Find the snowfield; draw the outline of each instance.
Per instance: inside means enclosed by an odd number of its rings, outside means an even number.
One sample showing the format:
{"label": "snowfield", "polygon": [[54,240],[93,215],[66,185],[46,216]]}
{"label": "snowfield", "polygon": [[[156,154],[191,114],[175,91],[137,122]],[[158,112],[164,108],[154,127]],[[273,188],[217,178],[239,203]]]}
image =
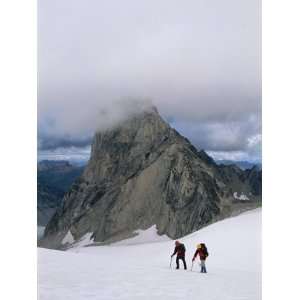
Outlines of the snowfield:
{"label": "snowfield", "polygon": [[[174,299],[231,300],[261,300],[261,208],[243,214],[239,216],[221,221],[180,239],[185,245],[187,250],[186,255],[188,270],[184,271],[181,264],[181,270],[175,270],[175,257],[171,270],[169,266],[170,256],[174,249],[174,241],[170,240],[165,236],[157,237],[154,226],[145,231],[137,231],[138,235],[130,239],[108,246],[95,246],[83,247],[86,241],[65,252],[38,248],[38,286],[39,300],[68,300],[97,299],[101,300],[122,299],[132,300],[139,299],[147,300],[159,299],[163,300]],[[209,254],[207,261],[207,274],[199,273],[200,269],[197,260],[191,272],[191,262],[196,246],[199,242],[206,242]]]}

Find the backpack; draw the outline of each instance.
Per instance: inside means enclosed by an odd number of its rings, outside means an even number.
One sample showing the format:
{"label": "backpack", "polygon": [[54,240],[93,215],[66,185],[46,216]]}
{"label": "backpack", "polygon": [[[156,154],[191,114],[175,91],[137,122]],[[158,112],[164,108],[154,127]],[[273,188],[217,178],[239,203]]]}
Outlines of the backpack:
{"label": "backpack", "polygon": [[209,255],[207,248],[205,244],[202,244],[203,251],[206,257],[210,256]]}
{"label": "backpack", "polygon": [[180,244],[178,247],[178,252],[182,253],[183,255],[186,251],[184,244]]}

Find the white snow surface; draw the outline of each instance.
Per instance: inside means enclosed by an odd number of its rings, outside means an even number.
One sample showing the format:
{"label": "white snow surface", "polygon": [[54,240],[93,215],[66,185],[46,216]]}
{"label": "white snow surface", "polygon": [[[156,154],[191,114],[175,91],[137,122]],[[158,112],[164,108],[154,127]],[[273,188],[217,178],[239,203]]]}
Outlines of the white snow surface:
{"label": "white snow surface", "polygon": [[[134,237],[129,245],[129,240],[107,246],[76,247],[65,252],[38,248],[38,286],[39,300],[80,300],[85,299],[110,300],[119,299],[134,300],[139,299],[148,300],[159,299],[163,300],[176,299],[231,300],[261,300],[261,209],[257,209],[235,217],[218,222],[180,239],[185,245],[187,250],[186,255],[188,270],[175,270],[175,263],[173,259],[172,270],[169,266],[170,256],[174,249],[174,241],[167,241],[153,240],[154,227],[147,231],[145,235],[152,235],[151,243],[147,243],[144,232],[139,232],[140,240]],[[194,266],[193,271],[190,270],[191,262],[196,246],[201,242],[206,243],[209,252],[209,256],[206,262],[208,273],[204,274],[199,273],[198,261]]]}
{"label": "white snow surface", "polygon": [[237,192],[233,192],[235,193],[233,195],[235,199],[240,200],[246,201],[251,200],[246,196],[248,195],[246,195],[242,193],[241,193],[239,196]]}

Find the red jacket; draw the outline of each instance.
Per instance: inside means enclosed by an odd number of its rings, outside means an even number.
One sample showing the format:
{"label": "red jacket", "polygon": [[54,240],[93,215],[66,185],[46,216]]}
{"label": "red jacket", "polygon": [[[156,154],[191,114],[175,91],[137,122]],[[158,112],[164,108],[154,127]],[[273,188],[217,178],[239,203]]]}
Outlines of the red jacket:
{"label": "red jacket", "polygon": [[197,257],[198,254],[199,256],[201,261],[202,260],[206,260],[206,259],[208,255],[208,254],[204,249],[200,248],[201,249],[197,249],[194,255],[193,260]]}

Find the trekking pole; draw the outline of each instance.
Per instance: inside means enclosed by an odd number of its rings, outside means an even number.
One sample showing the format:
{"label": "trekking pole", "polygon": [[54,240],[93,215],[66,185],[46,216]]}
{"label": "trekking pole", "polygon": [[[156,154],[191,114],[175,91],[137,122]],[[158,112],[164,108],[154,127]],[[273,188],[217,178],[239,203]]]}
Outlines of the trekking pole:
{"label": "trekking pole", "polygon": [[172,261],[173,257],[171,255],[170,262],[170,270],[172,267]]}
{"label": "trekking pole", "polygon": [[189,271],[192,271],[194,263],[194,261],[192,261],[192,262],[191,270]]}

